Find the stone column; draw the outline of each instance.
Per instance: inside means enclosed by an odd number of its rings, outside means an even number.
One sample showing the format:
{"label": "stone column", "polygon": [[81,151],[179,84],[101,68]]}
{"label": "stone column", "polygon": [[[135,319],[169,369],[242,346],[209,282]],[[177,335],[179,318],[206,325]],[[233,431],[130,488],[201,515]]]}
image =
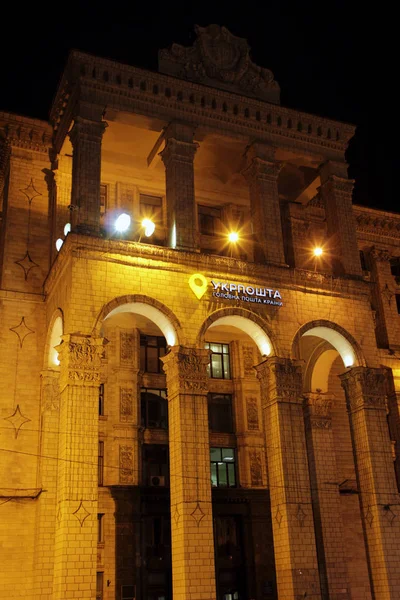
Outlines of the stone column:
{"label": "stone column", "polygon": [[173,580],[173,600],[212,600],[216,599],[210,461],[207,400],[208,380],[206,368],[209,361],[209,351],[205,350],[175,346],[163,359],[167,380],[169,408],[170,491],[171,497],[172,564]]}
{"label": "stone column", "polygon": [[72,230],[91,235],[98,235],[100,231],[100,194],[101,172],[101,147],[103,134],[107,125],[101,118],[101,112],[97,115],[91,111],[81,111],[82,115],[75,117],[74,124],[69,134],[73,149],[72,178],[71,203],[72,207]]}
{"label": "stone column", "polygon": [[280,265],[285,265],[284,249],[278,189],[278,177],[281,165],[274,159],[274,149],[261,143],[253,143],[246,152],[247,166],[243,173],[249,184],[255,261],[261,263],[270,263]]}
{"label": "stone column", "polygon": [[356,367],[341,375],[342,385],[345,391],[351,429],[354,455],[357,474],[370,569],[373,597],[377,600],[394,600],[400,598],[400,571],[398,567],[398,558],[400,554],[400,499],[397,488],[392,457],[392,451],[386,415],[386,373],[384,369]]}
{"label": "stone column", "polygon": [[391,267],[390,262],[391,256],[389,250],[372,247],[370,254],[372,290],[372,296],[373,306],[376,311],[376,335],[379,346],[387,348],[399,348],[400,344],[400,327],[396,299],[397,284],[391,272]]}
{"label": "stone column", "polygon": [[271,504],[278,596],[287,600],[296,600],[300,598],[312,598],[316,600],[321,598],[309,475],[302,403],[302,375],[301,366],[296,362],[286,358],[270,357],[256,367],[261,384],[262,401],[264,417]]}
{"label": "stone column", "polygon": [[101,356],[103,351],[103,339],[77,334],[62,335],[62,342],[57,348],[61,362],[60,389],[60,421],[58,455],[58,464],[55,553],[54,586],[54,600],[64,600],[79,598],[87,600],[94,600],[96,593],[97,538],[98,457],[98,390],[100,379]]}
{"label": "stone column", "polygon": [[306,437],[316,535],[317,549],[320,567],[321,586],[323,591],[323,597],[332,600],[350,600],[349,578],[343,548],[344,533],[341,512],[339,489],[332,426],[331,409],[334,399],[333,395],[321,393],[307,393],[305,397],[305,409]]}
{"label": "stone column", "polygon": [[352,206],[352,200],[353,180],[347,179],[347,164],[329,161],[322,168],[320,173],[321,181],[321,194],[325,203],[325,207],[328,235],[331,244],[328,250],[332,259],[333,270],[340,274],[362,276],[362,272],[357,241],[355,223]]}
{"label": "stone column", "polygon": [[168,242],[170,247],[178,249],[191,251],[198,250],[199,245],[196,230],[197,217],[196,212],[194,177],[194,157],[199,144],[193,142],[194,131],[192,126],[180,123],[172,122],[168,127],[165,133],[165,149],[160,153],[166,169],[166,192],[167,214]]}
{"label": "stone column", "polygon": [[59,429],[59,371],[46,370],[41,373],[41,408],[40,431],[40,460],[38,474],[38,486],[46,491],[37,499],[37,523],[35,545],[35,563],[34,567],[35,579],[35,593],[34,597],[38,600],[53,600],[54,542],[56,523],[57,468]]}

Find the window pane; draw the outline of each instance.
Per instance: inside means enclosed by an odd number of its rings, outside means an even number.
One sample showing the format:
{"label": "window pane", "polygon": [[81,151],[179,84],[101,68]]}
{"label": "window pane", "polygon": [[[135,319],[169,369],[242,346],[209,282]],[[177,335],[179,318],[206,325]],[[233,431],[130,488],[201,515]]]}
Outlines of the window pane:
{"label": "window pane", "polygon": [[223,356],[224,378],[226,379],[230,379],[230,368],[229,355],[225,354]]}
{"label": "window pane", "polygon": [[216,463],[211,463],[211,482],[212,486],[216,487],[218,486],[217,473],[217,467]]}
{"label": "window pane", "polygon": [[219,464],[218,462],[218,477],[219,487],[227,487],[227,473],[226,466],[224,463],[220,462]]}
{"label": "window pane", "polygon": [[225,354],[229,354],[229,345],[227,344],[223,344],[222,347],[222,352]]}
{"label": "window pane", "polygon": [[146,349],[144,345],[141,345],[140,348],[140,370],[145,372],[146,368],[145,358],[146,354]]}
{"label": "window pane", "polygon": [[158,371],[159,360],[158,359],[158,349],[150,346],[147,349],[147,372],[152,373],[157,373]]}
{"label": "window pane", "polygon": [[213,354],[211,357],[211,363],[212,367],[211,369],[213,378],[221,378],[223,377],[222,368],[222,359],[221,355]]}
{"label": "window pane", "polygon": [[236,486],[235,473],[235,465],[232,463],[227,465],[228,469],[228,475],[229,485],[230,487],[234,487]]}
{"label": "window pane", "polygon": [[210,448],[210,455],[211,461],[212,461],[216,462],[221,461],[221,449],[219,448]]}
{"label": "window pane", "polygon": [[213,343],[211,343],[210,346],[210,348],[212,352],[221,353],[221,344]]}
{"label": "window pane", "polygon": [[222,460],[225,462],[234,462],[234,449],[230,448],[222,448]]}

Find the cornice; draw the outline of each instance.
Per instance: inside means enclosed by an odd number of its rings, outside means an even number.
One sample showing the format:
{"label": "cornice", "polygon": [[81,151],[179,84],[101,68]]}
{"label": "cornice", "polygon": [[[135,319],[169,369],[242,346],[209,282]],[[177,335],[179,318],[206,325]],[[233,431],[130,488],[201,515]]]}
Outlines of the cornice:
{"label": "cornice", "polygon": [[400,240],[400,214],[358,206],[353,206],[353,211],[355,219],[356,227],[357,232],[361,238],[364,237],[371,241],[379,241],[380,237],[391,238],[396,241]]}
{"label": "cornice", "polygon": [[45,294],[50,296],[70,260],[85,258],[87,260],[100,261],[160,271],[179,272],[183,274],[200,272],[209,279],[218,277],[241,284],[247,284],[251,281],[256,284],[274,286],[282,290],[297,291],[311,294],[316,293],[333,297],[351,298],[363,296],[369,297],[369,282],[362,279],[347,277],[340,278],[327,274],[304,270],[238,261],[234,258],[173,250],[169,248],[129,241],[122,241],[98,238],[69,233],[44,284]]}
{"label": "cornice", "polygon": [[38,152],[47,153],[51,146],[52,128],[50,124],[44,121],[16,115],[10,113],[0,112],[0,136],[5,142],[8,147],[12,149],[14,147],[27,149]]}
{"label": "cornice", "polygon": [[63,126],[63,122],[71,112],[68,107],[76,100],[78,86],[86,101],[91,101],[112,108],[157,116],[168,121],[176,119],[215,129],[219,128],[249,137],[292,147],[297,146],[310,153],[342,158],[348,143],[356,131],[354,126],[327,119],[248,97],[169,76],[126,65],[73,50],[70,56],[53,104],[50,117],[55,130]]}

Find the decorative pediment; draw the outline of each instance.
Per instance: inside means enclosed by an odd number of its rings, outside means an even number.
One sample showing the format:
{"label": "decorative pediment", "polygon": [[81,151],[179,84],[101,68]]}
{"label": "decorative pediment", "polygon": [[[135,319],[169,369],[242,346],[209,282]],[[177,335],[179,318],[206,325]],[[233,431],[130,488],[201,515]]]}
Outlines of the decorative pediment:
{"label": "decorative pediment", "polygon": [[173,44],[170,49],[164,49],[159,51],[159,68],[160,72],[225,90],[229,90],[247,96],[258,98],[279,105],[280,89],[278,84],[275,80],[272,72],[253,63],[250,57],[250,49],[246,40],[232,35],[226,28],[214,24],[206,27],[195,26],[197,38],[192,47],[187,48],[177,44]]}

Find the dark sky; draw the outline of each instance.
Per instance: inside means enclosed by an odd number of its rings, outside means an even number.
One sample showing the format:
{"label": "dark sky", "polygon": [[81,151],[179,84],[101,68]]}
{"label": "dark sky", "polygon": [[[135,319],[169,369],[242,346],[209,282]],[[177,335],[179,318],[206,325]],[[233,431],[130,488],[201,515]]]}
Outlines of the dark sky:
{"label": "dark sky", "polygon": [[20,3],[9,4],[7,18],[2,20],[0,39],[0,109],[47,120],[54,93],[70,49],[75,48],[144,68],[157,69],[157,49],[169,46],[173,41],[189,46],[194,40],[194,25],[223,24],[234,34],[248,39],[254,62],[272,70],[281,87],[281,103],[286,106],[355,124],[358,131],[348,150],[349,174],[356,179],[354,202],[389,210],[399,211],[397,177],[400,166],[400,151],[397,141],[400,131],[398,80],[399,74],[399,34],[394,9],[386,2],[377,3],[370,9],[367,4],[354,0],[278,2],[241,2],[236,9],[234,2],[189,2],[185,4],[149,1],[125,3],[109,0],[104,6],[99,2],[32,3],[25,10]]}

